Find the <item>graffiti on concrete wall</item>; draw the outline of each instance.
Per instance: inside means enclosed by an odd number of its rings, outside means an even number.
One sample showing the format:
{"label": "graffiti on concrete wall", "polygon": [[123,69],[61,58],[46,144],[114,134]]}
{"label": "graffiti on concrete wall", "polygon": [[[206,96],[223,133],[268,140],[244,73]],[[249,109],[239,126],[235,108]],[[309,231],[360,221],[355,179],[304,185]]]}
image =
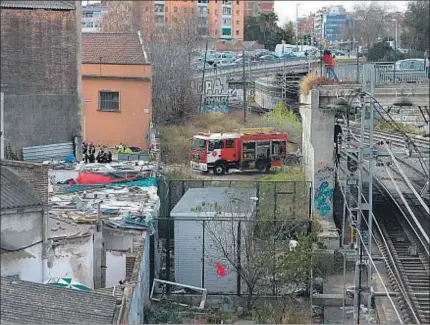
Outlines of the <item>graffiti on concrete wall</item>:
{"label": "graffiti on concrete wall", "polygon": [[213,79],[205,80],[205,95],[219,95],[226,94],[228,91],[228,87],[224,86],[225,81],[218,77]]}
{"label": "graffiti on concrete wall", "polygon": [[323,217],[327,217],[332,213],[333,205],[333,190],[334,168],[330,167],[325,163],[318,163],[317,166],[314,181],[314,206],[316,211]]}
{"label": "graffiti on concrete wall", "polygon": [[[229,93],[229,99],[235,101],[243,101],[243,89],[231,88],[229,87],[228,91]],[[247,98],[252,97],[255,95],[255,92],[253,88],[246,88]]]}
{"label": "graffiti on concrete wall", "polygon": [[229,96],[227,95],[208,95],[210,96],[205,96],[202,107],[202,112],[207,113],[212,113],[219,112],[224,113],[228,112],[228,102]]}
{"label": "graffiti on concrete wall", "polygon": [[226,78],[216,77],[214,78],[205,80],[204,85],[204,95],[202,108],[202,112],[209,113],[221,112],[222,113],[228,112],[228,99],[229,101],[228,87],[226,84]]}

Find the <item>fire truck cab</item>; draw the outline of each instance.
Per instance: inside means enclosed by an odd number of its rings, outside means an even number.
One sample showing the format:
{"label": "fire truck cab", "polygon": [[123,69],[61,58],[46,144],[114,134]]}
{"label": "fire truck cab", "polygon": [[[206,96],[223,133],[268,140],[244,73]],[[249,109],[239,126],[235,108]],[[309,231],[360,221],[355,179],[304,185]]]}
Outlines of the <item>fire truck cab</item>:
{"label": "fire truck cab", "polygon": [[280,167],[283,163],[286,157],[286,150],[287,134],[266,128],[266,129],[243,129],[236,132],[228,133],[200,133],[192,137],[190,153],[190,163],[192,169],[201,171],[206,173],[213,169],[214,175],[222,175],[226,173],[231,169],[246,170],[257,170],[261,173],[265,173],[269,171],[271,167]]}

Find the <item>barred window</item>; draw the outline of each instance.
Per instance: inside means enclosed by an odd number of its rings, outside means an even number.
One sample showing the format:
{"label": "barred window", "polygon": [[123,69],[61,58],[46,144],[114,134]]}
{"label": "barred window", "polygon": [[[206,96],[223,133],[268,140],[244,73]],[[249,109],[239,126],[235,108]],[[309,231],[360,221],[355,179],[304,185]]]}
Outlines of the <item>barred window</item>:
{"label": "barred window", "polygon": [[119,111],[119,92],[109,91],[101,91],[99,94],[99,110],[104,111]]}

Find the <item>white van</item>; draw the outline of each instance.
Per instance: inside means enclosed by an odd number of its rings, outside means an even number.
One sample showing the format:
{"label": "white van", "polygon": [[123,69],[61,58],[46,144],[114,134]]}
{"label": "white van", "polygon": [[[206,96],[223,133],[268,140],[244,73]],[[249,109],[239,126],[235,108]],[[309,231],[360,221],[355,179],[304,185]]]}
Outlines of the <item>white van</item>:
{"label": "white van", "polygon": [[277,44],[275,48],[275,54],[278,56],[282,56],[282,54],[286,53],[297,52],[300,46],[288,44]]}

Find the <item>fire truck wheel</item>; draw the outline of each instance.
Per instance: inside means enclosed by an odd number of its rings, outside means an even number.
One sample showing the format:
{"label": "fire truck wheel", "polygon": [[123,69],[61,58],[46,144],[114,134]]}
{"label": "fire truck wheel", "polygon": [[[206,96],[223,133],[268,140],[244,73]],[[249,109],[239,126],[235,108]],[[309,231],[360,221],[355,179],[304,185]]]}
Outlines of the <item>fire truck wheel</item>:
{"label": "fire truck wheel", "polygon": [[226,171],[226,167],[225,164],[221,163],[214,165],[214,174],[217,175],[224,175]]}
{"label": "fire truck wheel", "polygon": [[257,167],[259,172],[261,173],[265,173],[269,172],[270,168],[270,164],[265,162],[260,162]]}

